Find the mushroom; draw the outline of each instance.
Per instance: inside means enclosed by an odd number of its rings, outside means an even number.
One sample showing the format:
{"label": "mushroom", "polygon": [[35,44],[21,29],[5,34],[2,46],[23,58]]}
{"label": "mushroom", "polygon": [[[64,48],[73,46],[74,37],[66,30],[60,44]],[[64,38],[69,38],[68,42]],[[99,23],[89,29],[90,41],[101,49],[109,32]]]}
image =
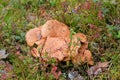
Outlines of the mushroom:
{"label": "mushroom", "polygon": [[78,33],[74,35],[74,37],[79,38],[81,39],[79,40],[83,43],[87,41],[87,37],[83,34],[82,33]]}
{"label": "mushroom", "polygon": [[[87,37],[84,34],[80,33],[78,33],[74,35],[73,36],[72,42],[71,40],[70,42],[69,34],[70,36],[70,30],[69,32],[68,26],[67,26],[64,24],[56,20],[48,20],[45,24],[37,28],[32,29],[27,32],[25,38],[26,36],[26,41],[28,45],[29,46],[31,47],[32,46],[31,50],[31,54],[35,57],[39,58],[43,58],[45,60],[49,60],[49,58],[55,58],[59,61],[67,61],[71,60],[74,64],[78,64],[78,65],[82,63],[86,63],[86,62],[91,65],[93,65],[94,62],[93,61],[92,55],[90,51],[88,49],[87,51],[88,45]],[[37,48],[36,48],[32,45],[36,44],[37,46]],[[71,45],[70,47],[69,45],[70,43],[71,41]]]}
{"label": "mushroom", "polygon": [[71,47],[70,48],[72,57],[76,56],[79,52],[83,52],[81,53],[85,52],[83,51],[87,49],[88,45],[87,39],[85,35],[81,33],[76,33],[78,34],[73,35],[72,44],[71,42]]}
{"label": "mushroom", "polygon": [[83,42],[85,43],[81,43],[81,45],[79,49],[78,50],[79,53],[84,53],[84,52],[88,47],[88,42]]}
{"label": "mushroom", "polygon": [[68,28],[69,27],[64,24],[56,20],[49,20],[42,26],[41,33],[41,34],[43,38],[46,37],[59,37],[66,38],[64,39],[68,42],[70,42],[69,36],[70,32]]}
{"label": "mushroom", "polygon": [[40,57],[40,55],[37,49],[36,48],[32,48],[31,51],[32,56],[37,57],[35,58]]}
{"label": "mushroom", "polygon": [[69,55],[66,53],[68,48],[68,44],[66,42],[63,38],[55,37],[48,37],[43,48],[42,52],[42,56],[46,55],[47,54],[49,55],[47,56],[53,57],[59,60],[60,61],[61,61],[65,58],[63,57],[67,57]]}
{"label": "mushroom", "polygon": [[93,65],[94,63],[92,55],[90,51],[89,50],[85,50],[84,53],[81,53],[77,54],[73,59],[72,57],[72,62],[75,64],[80,65],[82,63],[88,63],[89,65]]}
{"label": "mushroom", "polygon": [[84,63],[86,61],[89,65],[93,65],[94,64],[92,55],[90,51],[89,50],[85,50],[84,52],[84,56],[85,58]]}
{"label": "mushroom", "polygon": [[30,47],[34,45],[35,42],[40,40],[42,36],[41,35],[41,29],[39,28],[33,28],[35,29],[30,29],[26,34],[25,39],[26,37],[26,41],[28,45],[29,47],[30,45]]}

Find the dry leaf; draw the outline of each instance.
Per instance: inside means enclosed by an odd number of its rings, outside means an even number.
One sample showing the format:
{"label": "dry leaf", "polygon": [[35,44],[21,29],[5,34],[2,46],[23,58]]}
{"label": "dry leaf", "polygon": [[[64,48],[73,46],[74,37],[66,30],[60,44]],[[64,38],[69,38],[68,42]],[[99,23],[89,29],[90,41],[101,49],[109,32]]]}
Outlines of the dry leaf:
{"label": "dry leaf", "polygon": [[28,45],[29,46],[33,46],[33,44],[37,41],[41,39],[41,29],[39,28],[33,28],[35,29],[30,29],[26,34],[25,39],[26,37],[26,41]]}
{"label": "dry leaf", "polygon": [[103,68],[109,67],[108,66],[109,62],[98,62],[97,66]]}
{"label": "dry leaf", "polygon": [[87,72],[90,77],[91,78],[98,75],[100,73],[104,71],[103,69],[108,67],[109,62],[99,62],[94,66],[92,66],[89,70],[88,68]]}
{"label": "dry leaf", "polygon": [[90,9],[92,4],[91,3],[90,1],[85,1],[84,5],[83,6],[84,9]]}
{"label": "dry leaf", "polygon": [[68,78],[71,80],[86,80],[77,72],[79,71],[70,71],[68,74]]}
{"label": "dry leaf", "polygon": [[4,59],[10,54],[6,54],[6,50],[0,50],[0,59]]}
{"label": "dry leaf", "polygon": [[104,19],[103,18],[103,14],[102,10],[99,10],[98,13],[98,15],[97,15],[100,20]]}
{"label": "dry leaf", "polygon": [[47,15],[46,11],[44,7],[40,7],[39,10],[40,8],[40,16],[44,17],[45,16]]}
{"label": "dry leaf", "polygon": [[41,17],[47,20],[51,19],[51,15],[46,12],[45,7],[44,8],[43,6],[39,8],[40,16]]}
{"label": "dry leaf", "polygon": [[37,17],[35,14],[31,13],[27,14],[26,18],[29,22],[33,22]]}

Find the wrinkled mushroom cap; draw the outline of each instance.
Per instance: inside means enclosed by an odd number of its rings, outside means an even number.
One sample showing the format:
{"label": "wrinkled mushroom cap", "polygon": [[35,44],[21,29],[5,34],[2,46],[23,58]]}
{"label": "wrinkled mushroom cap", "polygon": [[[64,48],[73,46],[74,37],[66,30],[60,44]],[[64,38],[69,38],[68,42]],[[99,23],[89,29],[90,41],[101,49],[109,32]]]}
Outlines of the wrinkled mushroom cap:
{"label": "wrinkled mushroom cap", "polygon": [[35,42],[35,44],[39,46],[40,45],[44,45],[45,41],[44,37],[43,39],[42,37],[41,39]]}
{"label": "wrinkled mushroom cap", "polygon": [[29,45],[27,46],[33,46],[33,44],[37,41],[41,39],[41,29],[39,28],[33,28],[35,29],[30,29],[26,34],[25,36],[27,44]]}
{"label": "wrinkled mushroom cap", "polygon": [[32,48],[31,51],[32,56],[36,57],[40,57],[40,55],[38,51],[38,49],[34,48]]}
{"label": "wrinkled mushroom cap", "polygon": [[92,55],[90,51],[89,50],[85,50],[84,53],[80,53],[73,58],[72,57],[72,62],[75,64],[88,63],[89,65],[93,65],[94,63]]}
{"label": "wrinkled mushroom cap", "polygon": [[56,20],[49,20],[42,26],[41,33],[42,37],[58,37],[69,38],[70,30],[69,32],[68,26],[67,26],[64,24]]}
{"label": "wrinkled mushroom cap", "polygon": [[84,51],[88,48],[88,42],[83,42],[85,43],[82,43],[79,49],[78,48],[78,52],[81,54],[85,52]]}
{"label": "wrinkled mushroom cap", "polygon": [[77,54],[76,56],[72,58],[72,63],[79,65],[84,62],[85,56],[84,58],[83,54]]}
{"label": "wrinkled mushroom cap", "polygon": [[89,50],[85,50],[84,53],[85,60],[86,60],[89,65],[93,65],[94,63],[92,55],[90,51]]}
{"label": "wrinkled mushroom cap", "polygon": [[87,37],[83,34],[82,33],[78,33],[73,36],[75,39],[75,40],[79,38],[81,39],[79,40],[83,43],[87,41]]}
{"label": "wrinkled mushroom cap", "polygon": [[58,38],[60,37],[56,38],[50,38],[48,37],[42,51],[42,55],[45,55],[46,53],[51,57],[57,58],[59,61],[62,61],[64,57],[68,56],[68,54],[64,52],[67,51],[68,47],[68,45],[63,38]]}
{"label": "wrinkled mushroom cap", "polygon": [[88,45],[88,43],[85,35],[81,33],[78,33],[74,35],[73,36],[72,42],[70,47],[71,53],[72,58],[73,57],[77,55],[78,53],[82,53],[87,49]]}

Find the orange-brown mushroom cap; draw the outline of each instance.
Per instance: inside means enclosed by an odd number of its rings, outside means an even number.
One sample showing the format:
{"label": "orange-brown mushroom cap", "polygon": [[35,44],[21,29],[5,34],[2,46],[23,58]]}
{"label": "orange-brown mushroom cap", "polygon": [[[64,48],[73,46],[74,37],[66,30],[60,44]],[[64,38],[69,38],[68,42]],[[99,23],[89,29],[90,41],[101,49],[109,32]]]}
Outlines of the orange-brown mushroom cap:
{"label": "orange-brown mushroom cap", "polygon": [[81,39],[79,40],[84,43],[85,42],[87,41],[87,37],[83,34],[82,33],[78,33],[73,36]]}
{"label": "orange-brown mushroom cap", "polygon": [[66,38],[67,41],[67,37],[69,41],[69,36],[70,32],[68,28],[69,27],[64,24],[56,20],[49,20],[42,26],[41,33],[42,37],[61,37]]}
{"label": "orange-brown mushroom cap", "polygon": [[64,52],[67,51],[68,47],[68,45],[63,38],[58,38],[60,37],[54,38],[48,37],[45,44],[43,48],[42,55],[45,55],[46,53],[51,57],[57,58],[59,61],[62,61],[64,57],[68,56],[68,54]]}
{"label": "orange-brown mushroom cap", "polygon": [[82,43],[78,51],[80,53],[78,54],[83,54],[84,52],[88,47],[88,42],[83,42],[85,43]]}
{"label": "orange-brown mushroom cap", "polygon": [[32,48],[31,51],[32,56],[37,57],[35,58],[40,57],[40,55],[37,49],[36,48]]}
{"label": "orange-brown mushroom cap", "polygon": [[90,51],[89,50],[85,50],[84,53],[80,53],[73,58],[72,57],[72,61],[74,64],[78,64],[78,65],[82,63],[88,63],[89,65],[93,65],[94,63],[92,55]]}
{"label": "orange-brown mushroom cap", "polygon": [[93,65],[94,63],[92,55],[90,51],[89,50],[85,50],[84,53],[85,60],[86,60],[89,65]]}
{"label": "orange-brown mushroom cap", "polygon": [[39,28],[33,28],[35,29],[30,29],[26,34],[25,36],[27,44],[29,45],[27,46],[33,46],[33,44],[37,41],[41,39],[41,29]]}

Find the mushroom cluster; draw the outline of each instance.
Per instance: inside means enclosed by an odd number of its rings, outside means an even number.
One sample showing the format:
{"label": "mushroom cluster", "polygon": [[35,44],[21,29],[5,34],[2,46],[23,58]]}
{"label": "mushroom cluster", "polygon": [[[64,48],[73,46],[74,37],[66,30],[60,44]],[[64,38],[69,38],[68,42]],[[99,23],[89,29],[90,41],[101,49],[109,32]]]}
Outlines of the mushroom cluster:
{"label": "mushroom cluster", "polygon": [[[56,20],[48,20],[45,24],[37,28],[31,29],[27,32],[25,37],[26,39],[27,44],[31,47],[31,54],[35,57],[41,58],[46,60],[50,59],[46,57],[48,57],[57,59],[57,61],[70,61],[70,60],[75,64],[87,63],[91,65],[93,65],[94,62],[93,61],[92,55],[90,51],[88,49],[88,43],[87,39],[85,35],[81,33],[78,33],[74,35],[73,34],[72,41],[69,36],[70,36],[70,32],[69,27],[61,22],[60,22]],[[37,47],[34,46],[36,45]]]}

